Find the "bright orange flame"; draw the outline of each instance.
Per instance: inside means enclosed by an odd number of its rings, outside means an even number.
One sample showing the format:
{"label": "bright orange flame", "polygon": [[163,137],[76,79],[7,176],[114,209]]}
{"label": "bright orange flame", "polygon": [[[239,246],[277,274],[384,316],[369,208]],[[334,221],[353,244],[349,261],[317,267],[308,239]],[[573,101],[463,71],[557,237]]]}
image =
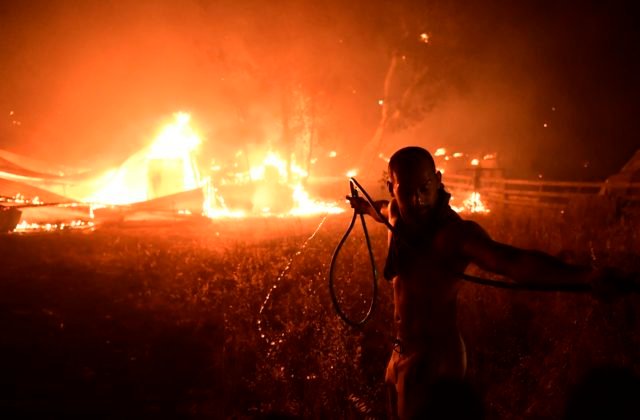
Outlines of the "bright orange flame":
{"label": "bright orange flame", "polygon": [[[308,178],[309,172],[296,163],[293,155],[289,162],[281,157],[279,153],[270,150],[257,165],[251,165],[248,171],[248,179],[255,187],[252,198],[253,214],[264,216],[282,216],[291,215],[298,216],[331,213],[340,213],[345,211],[334,202],[323,202],[312,198],[303,186],[304,180]],[[213,191],[206,203],[205,214],[210,217],[229,217],[236,218],[250,216],[246,211],[232,209],[227,206],[223,197]],[[247,177],[241,172],[234,174],[235,183],[239,186],[246,185]]]}
{"label": "bright orange flame", "polygon": [[479,164],[479,160],[475,158],[471,160],[470,164],[473,166],[478,166]]}
{"label": "bright orange flame", "polygon": [[479,192],[472,192],[469,198],[467,198],[464,202],[465,207],[472,213],[487,213],[491,211],[483,204]]}
{"label": "bright orange flame", "polygon": [[15,227],[14,232],[22,233],[33,232],[48,232],[72,229],[91,229],[95,227],[95,225],[93,221],[76,220],[64,223],[30,223],[27,221],[23,220]]}
{"label": "bright orange flame", "polygon": [[200,145],[201,141],[189,124],[191,117],[188,113],[179,112],[174,115],[175,121],[164,127],[153,142],[147,155],[147,159],[160,159],[189,158],[191,153]]}
{"label": "bright orange flame", "polygon": [[[138,202],[203,187],[204,197],[202,213],[209,217],[245,217],[249,211],[230,208],[208,177],[201,179],[194,157],[196,151],[201,142],[196,132],[190,125],[191,117],[186,113],[176,113],[172,122],[161,129],[150,146],[141,152],[134,155],[118,168],[111,170],[100,179],[91,194],[82,201],[93,203],[98,208],[103,205],[124,204]],[[222,181],[225,185],[249,186],[252,195],[251,202],[254,212],[260,215],[295,215],[327,213],[335,213],[344,211],[335,203],[327,203],[312,199],[303,186],[305,181],[309,176],[308,170],[296,163],[294,154],[287,160],[275,151],[268,151],[257,164],[252,164],[246,172],[236,172],[229,178]],[[222,165],[212,162],[211,171],[222,172]],[[240,150],[236,154],[236,159],[246,153]],[[328,156],[336,158],[337,152],[331,151]],[[243,156],[249,161],[252,156]],[[234,167],[239,168],[237,162]]]}
{"label": "bright orange flame", "polygon": [[38,196],[36,196],[30,199],[27,198],[22,194],[18,192],[15,196],[11,197],[0,197],[0,202],[6,202],[14,204],[31,204],[38,205],[43,203]]}
{"label": "bright orange flame", "polygon": [[186,113],[175,113],[173,122],[163,127],[150,146],[141,152],[132,156],[118,168],[109,171],[98,182],[98,188],[82,201],[100,204],[126,204],[143,201],[161,196],[198,188],[201,184],[198,170],[193,157],[194,153],[200,142],[198,135],[190,126],[190,115]]}
{"label": "bright orange flame", "polygon": [[290,210],[289,214],[298,216],[305,215],[321,214],[324,213],[336,214],[344,212],[344,209],[340,208],[334,203],[326,203],[312,199],[300,184],[294,187],[293,193],[294,207]]}
{"label": "bright orange flame", "polygon": [[444,148],[439,148],[435,151],[434,156],[444,156],[446,153],[446,149]]}
{"label": "bright orange flame", "polygon": [[[459,213],[476,213],[485,214],[491,212],[483,203],[479,192],[471,192],[469,196],[463,201],[462,206],[451,205],[451,208],[455,211]],[[454,197],[451,197],[452,202]]]}

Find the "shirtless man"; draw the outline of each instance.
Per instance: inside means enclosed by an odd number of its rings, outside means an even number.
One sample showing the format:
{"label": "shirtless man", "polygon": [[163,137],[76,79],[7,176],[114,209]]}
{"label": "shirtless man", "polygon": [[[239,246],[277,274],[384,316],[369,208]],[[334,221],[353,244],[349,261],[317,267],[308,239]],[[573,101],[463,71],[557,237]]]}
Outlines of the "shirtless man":
{"label": "shirtless man", "polygon": [[[398,343],[387,366],[386,379],[392,391],[390,396],[393,415],[401,419],[419,418],[429,410],[429,395],[433,394],[434,385],[442,381],[460,381],[465,377],[466,365],[465,346],[457,327],[456,299],[459,276],[471,262],[488,271],[504,275],[518,282],[526,284],[543,283],[558,284],[583,283],[601,285],[608,272],[570,265],[541,252],[518,249],[495,241],[475,222],[463,220],[448,204],[450,196],[444,188],[430,153],[421,147],[407,147],[397,151],[390,159],[388,188],[392,197],[391,201],[377,201],[373,204],[394,228],[394,233],[389,232],[389,248],[384,273],[386,279],[392,281],[394,293],[394,320]],[[368,214],[378,221],[383,222],[365,199],[349,197],[351,204],[359,213]]]}

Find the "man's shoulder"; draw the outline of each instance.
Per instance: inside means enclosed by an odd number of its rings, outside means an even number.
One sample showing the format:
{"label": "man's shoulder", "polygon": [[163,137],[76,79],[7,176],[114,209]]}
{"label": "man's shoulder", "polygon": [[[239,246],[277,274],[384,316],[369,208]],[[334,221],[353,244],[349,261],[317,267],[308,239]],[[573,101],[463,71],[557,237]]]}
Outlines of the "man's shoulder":
{"label": "man's shoulder", "polygon": [[441,229],[435,240],[435,245],[437,249],[445,255],[454,258],[458,258],[463,257],[469,254],[469,249],[483,249],[490,243],[486,240],[490,238],[484,229],[475,221],[460,218],[456,221],[451,223]]}
{"label": "man's shoulder", "polygon": [[475,221],[462,218],[461,216],[454,212],[456,217],[451,217],[450,221],[443,228],[442,233],[444,236],[459,243],[480,237],[485,238],[489,236],[482,226]]}

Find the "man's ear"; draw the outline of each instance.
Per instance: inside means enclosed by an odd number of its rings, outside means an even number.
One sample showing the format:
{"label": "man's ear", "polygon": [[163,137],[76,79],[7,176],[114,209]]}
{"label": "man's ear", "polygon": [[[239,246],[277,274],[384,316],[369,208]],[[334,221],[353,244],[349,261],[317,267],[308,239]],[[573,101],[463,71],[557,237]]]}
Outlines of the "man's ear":
{"label": "man's ear", "polygon": [[436,177],[438,181],[438,183],[441,183],[442,179],[442,175],[441,171],[438,170],[436,173]]}
{"label": "man's ear", "polygon": [[393,183],[391,181],[387,181],[387,187],[389,192],[392,198],[393,196],[394,198],[393,187]]}

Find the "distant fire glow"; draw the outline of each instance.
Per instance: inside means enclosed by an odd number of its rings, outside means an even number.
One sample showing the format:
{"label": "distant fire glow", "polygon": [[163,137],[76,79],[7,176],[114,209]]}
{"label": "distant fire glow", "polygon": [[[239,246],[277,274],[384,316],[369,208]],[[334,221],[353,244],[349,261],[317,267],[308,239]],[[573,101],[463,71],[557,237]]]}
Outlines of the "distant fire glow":
{"label": "distant fire glow", "polygon": [[[468,197],[464,199],[461,206],[451,205],[451,208],[455,211],[459,213],[467,213],[486,214],[490,212],[490,209],[486,207],[481,199],[481,196],[479,192],[471,192]],[[453,196],[451,198],[452,201],[456,201]]]}

